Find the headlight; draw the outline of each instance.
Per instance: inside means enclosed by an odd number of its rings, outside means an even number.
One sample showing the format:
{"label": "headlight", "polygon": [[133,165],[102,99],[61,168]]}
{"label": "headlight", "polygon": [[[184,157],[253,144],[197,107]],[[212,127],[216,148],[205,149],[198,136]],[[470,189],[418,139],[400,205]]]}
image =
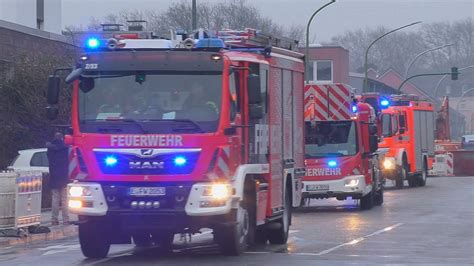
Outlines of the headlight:
{"label": "headlight", "polygon": [[71,186],[68,192],[71,197],[75,197],[90,196],[92,195],[92,192],[90,188],[85,186]]}
{"label": "headlight", "polygon": [[345,186],[348,187],[354,187],[358,185],[359,183],[359,179],[349,179],[345,180]]}
{"label": "headlight", "polygon": [[393,158],[386,158],[383,163],[384,170],[385,169],[395,169],[395,162]]}
{"label": "headlight", "polygon": [[68,203],[68,207],[72,209],[77,209],[82,208],[82,201],[78,200],[69,200]]}
{"label": "headlight", "polygon": [[204,189],[203,196],[207,196],[211,197],[216,200],[224,200],[230,197],[231,195],[231,186],[228,184],[223,184],[217,183],[209,186]]}

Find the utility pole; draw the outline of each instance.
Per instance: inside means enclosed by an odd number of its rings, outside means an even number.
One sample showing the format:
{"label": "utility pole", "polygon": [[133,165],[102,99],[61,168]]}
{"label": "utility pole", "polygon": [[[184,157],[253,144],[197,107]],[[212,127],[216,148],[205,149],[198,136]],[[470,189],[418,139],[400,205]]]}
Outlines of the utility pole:
{"label": "utility pole", "polygon": [[197,28],[197,7],[196,0],[192,0],[192,30],[196,30]]}

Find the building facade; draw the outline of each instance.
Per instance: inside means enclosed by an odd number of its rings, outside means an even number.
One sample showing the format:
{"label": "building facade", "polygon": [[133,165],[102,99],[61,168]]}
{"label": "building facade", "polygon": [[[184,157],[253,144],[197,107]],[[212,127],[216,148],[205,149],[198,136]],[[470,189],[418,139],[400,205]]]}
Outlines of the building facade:
{"label": "building facade", "polygon": [[61,34],[62,27],[61,12],[61,0],[0,0],[0,20],[22,25],[27,27],[41,30],[53,33]]}
{"label": "building facade", "polygon": [[[315,46],[311,45],[309,48],[308,61],[308,79],[310,83],[317,83],[321,84],[326,83],[343,83],[347,84],[349,81],[349,51],[342,47],[338,46]],[[304,53],[306,48],[301,48],[300,51]]]}

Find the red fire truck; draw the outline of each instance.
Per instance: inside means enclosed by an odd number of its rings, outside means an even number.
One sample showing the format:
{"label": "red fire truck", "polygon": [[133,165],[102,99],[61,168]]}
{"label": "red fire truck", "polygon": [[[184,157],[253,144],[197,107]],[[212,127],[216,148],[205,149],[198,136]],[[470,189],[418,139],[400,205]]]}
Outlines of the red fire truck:
{"label": "red fire truck", "polygon": [[411,187],[426,185],[427,173],[431,167],[434,154],[434,107],[431,102],[421,97],[413,95],[392,95],[388,100],[387,107],[382,112],[382,129],[383,141],[378,145],[389,149],[383,165],[384,175],[388,178],[395,181],[397,188],[403,188],[406,179]]}
{"label": "red fire truck", "polygon": [[374,109],[368,104],[355,102],[351,87],[343,84],[335,84],[313,85],[305,85],[305,156],[306,174],[303,180],[303,199],[309,199],[313,198],[320,199],[335,197],[341,201],[349,197],[360,200],[361,209],[371,209],[374,204],[379,205],[383,203],[383,178],[379,171],[380,161],[384,153],[378,152],[377,119]]}
{"label": "red fire truck", "polygon": [[[79,240],[85,257],[97,258],[107,256],[111,244],[133,242],[138,245],[156,245],[164,251],[170,251],[176,233],[190,234],[199,233],[202,228],[212,228],[216,242],[224,254],[235,255],[242,253],[248,244],[268,241],[273,244],[283,244],[287,242],[292,207],[299,206],[304,170],[303,137],[303,55],[296,51],[297,41],[267,35],[255,30],[249,29],[243,31],[220,31],[211,35],[202,31],[189,36],[182,34],[169,39],[136,39],[140,35],[126,34],[127,39],[113,38],[106,40],[95,37],[88,38],[86,52],[65,81],[72,83],[72,134],[65,137],[71,147],[69,173],[74,182],[68,186],[68,204],[71,212],[79,215]],[[59,77],[55,74],[49,78],[48,101],[48,116],[53,119],[57,113]]]}

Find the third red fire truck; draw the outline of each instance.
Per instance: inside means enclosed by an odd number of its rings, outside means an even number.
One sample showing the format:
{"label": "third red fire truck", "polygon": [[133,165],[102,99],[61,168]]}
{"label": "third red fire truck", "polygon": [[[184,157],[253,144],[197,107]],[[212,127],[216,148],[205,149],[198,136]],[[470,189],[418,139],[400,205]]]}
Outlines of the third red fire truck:
{"label": "third red fire truck", "polygon": [[321,85],[311,84],[305,86],[305,156],[306,174],[303,180],[303,199],[309,199],[314,198],[319,199],[335,197],[341,201],[350,197],[354,199],[360,199],[360,205],[362,209],[371,209],[374,204],[379,205],[383,203],[383,178],[380,172],[379,168],[383,153],[378,152],[377,117],[375,111],[369,104],[355,102],[351,87],[343,84],[327,84]]}
{"label": "third red fire truck", "polygon": [[427,177],[427,172],[431,167],[434,154],[434,108],[433,103],[422,97],[413,95],[393,95],[386,99],[386,107],[382,112],[382,129],[383,141],[379,144],[381,147],[388,148],[388,152],[383,164],[383,170],[386,177],[395,181],[397,188],[403,188],[406,179],[410,187],[419,186],[425,186]]}

